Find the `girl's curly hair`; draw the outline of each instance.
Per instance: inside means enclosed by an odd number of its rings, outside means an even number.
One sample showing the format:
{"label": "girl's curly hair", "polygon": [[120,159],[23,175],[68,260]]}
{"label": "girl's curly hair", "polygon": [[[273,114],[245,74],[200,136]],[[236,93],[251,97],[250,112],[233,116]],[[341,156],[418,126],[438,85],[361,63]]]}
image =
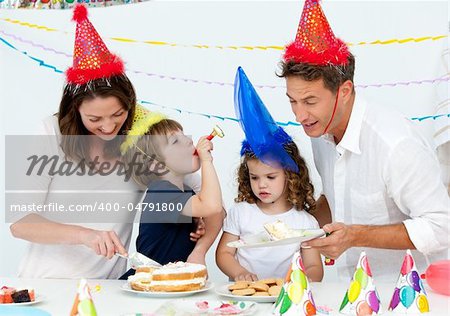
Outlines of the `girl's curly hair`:
{"label": "girl's curly hair", "polygon": [[[298,166],[299,172],[297,173],[284,169],[287,181],[287,186],[288,194],[287,199],[297,210],[304,210],[310,213],[315,210],[316,204],[314,197],[314,188],[309,177],[309,172],[304,160],[300,155],[297,145],[293,142],[289,142],[283,146],[287,152]],[[237,172],[238,188],[238,195],[234,202],[247,202],[253,205],[258,199],[251,189],[249,171],[247,165],[248,160],[258,159],[253,152],[246,152],[243,157]]]}

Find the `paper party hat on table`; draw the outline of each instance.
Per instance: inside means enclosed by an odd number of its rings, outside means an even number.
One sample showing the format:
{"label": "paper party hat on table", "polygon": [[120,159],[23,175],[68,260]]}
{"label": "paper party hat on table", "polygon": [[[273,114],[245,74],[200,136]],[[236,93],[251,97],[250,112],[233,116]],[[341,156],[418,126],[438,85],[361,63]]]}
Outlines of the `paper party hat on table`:
{"label": "paper party hat on table", "polygon": [[307,315],[316,315],[316,309],[312,294],[299,251],[294,254],[289,271],[286,275],[284,284],[276,301],[272,315],[280,315],[287,316],[294,315],[298,316]]}
{"label": "paper party hat on table", "polygon": [[86,279],[81,279],[79,284],[78,289],[72,309],[69,316],[95,316],[97,315],[96,311],[90,292]]}
{"label": "paper party hat on table", "polygon": [[349,315],[374,315],[378,314],[381,308],[380,300],[373,279],[369,263],[364,250],[360,255],[360,257],[355,272],[353,276],[348,290],[346,293],[339,309],[341,313]]}
{"label": "paper party hat on table", "polygon": [[410,314],[416,314],[429,312],[429,306],[426,293],[423,284],[416,267],[415,262],[409,249],[407,250],[400,272],[396,287],[393,294],[389,307],[389,310],[397,313]]}

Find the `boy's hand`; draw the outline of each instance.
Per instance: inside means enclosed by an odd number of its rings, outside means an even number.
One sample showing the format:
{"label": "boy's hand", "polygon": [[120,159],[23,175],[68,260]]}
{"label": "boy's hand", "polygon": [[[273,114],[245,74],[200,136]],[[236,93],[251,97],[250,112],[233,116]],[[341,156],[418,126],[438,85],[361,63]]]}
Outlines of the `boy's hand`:
{"label": "boy's hand", "polygon": [[[186,262],[191,263],[201,264],[205,266],[206,268],[206,264],[205,257],[206,253],[203,253],[194,249],[194,250],[188,257],[186,261]],[[207,273],[206,277],[208,278],[209,277],[208,272]]]}
{"label": "boy's hand", "polygon": [[199,157],[202,162],[207,161],[212,161],[213,159],[211,153],[210,153],[213,149],[213,143],[206,138],[206,136],[204,136],[200,138],[196,147],[197,152]]}

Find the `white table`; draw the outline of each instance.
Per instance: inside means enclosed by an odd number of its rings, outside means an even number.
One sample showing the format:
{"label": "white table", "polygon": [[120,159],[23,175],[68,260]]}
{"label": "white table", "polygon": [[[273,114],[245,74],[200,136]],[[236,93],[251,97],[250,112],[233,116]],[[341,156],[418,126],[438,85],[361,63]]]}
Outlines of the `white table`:
{"label": "white table", "polygon": [[[88,280],[90,286],[100,285],[100,291],[93,294],[94,303],[99,316],[107,316],[122,315],[140,312],[150,312],[155,310],[163,303],[170,299],[150,298],[125,292],[120,288],[126,281],[112,280]],[[31,286],[35,288],[36,294],[45,295],[45,300],[32,306],[39,308],[57,316],[68,315],[73,303],[77,288],[78,280],[0,278],[0,286],[5,285],[19,287]],[[329,315],[340,315],[337,311],[349,284],[329,283],[312,283],[311,285],[316,305],[330,307],[334,311]],[[450,297],[434,293],[426,286],[431,311],[428,315],[450,315]],[[393,284],[376,284],[377,288],[382,303],[383,315],[389,315],[393,313],[386,312],[393,290]],[[212,290],[187,297],[197,300],[207,299],[212,300],[222,299]],[[272,303],[259,303],[257,315],[270,315]]]}

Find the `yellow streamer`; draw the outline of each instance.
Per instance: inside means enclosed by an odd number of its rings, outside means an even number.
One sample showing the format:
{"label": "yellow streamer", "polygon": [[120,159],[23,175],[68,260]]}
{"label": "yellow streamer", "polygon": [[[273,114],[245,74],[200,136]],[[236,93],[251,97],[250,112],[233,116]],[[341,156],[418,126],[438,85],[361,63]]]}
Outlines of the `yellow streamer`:
{"label": "yellow streamer", "polygon": [[2,20],[15,24],[17,24],[31,28],[34,28],[52,32],[54,31],[58,31],[57,29],[49,28],[48,27],[35,24],[27,23],[29,22],[24,22],[7,18],[2,18]]}
{"label": "yellow streamer", "polygon": [[[240,46],[224,46],[216,45],[194,44],[181,44],[158,41],[152,41],[148,40],[142,41],[129,38],[111,37],[109,40],[117,41],[127,43],[142,43],[150,45],[161,46],[184,47],[204,49],[219,49],[226,50],[224,49],[241,50],[275,50],[280,51],[284,50],[284,46],[271,45],[269,46],[252,46],[248,45]],[[348,46],[380,45],[401,44],[412,42],[416,43],[430,40],[435,41],[447,38],[449,35],[441,35],[437,36],[429,36],[416,38],[392,39],[381,41],[383,40],[378,40],[367,42],[347,43]],[[1,18],[0,20],[23,26],[52,32],[57,31],[61,32],[60,30],[17,20],[6,18]]]}

